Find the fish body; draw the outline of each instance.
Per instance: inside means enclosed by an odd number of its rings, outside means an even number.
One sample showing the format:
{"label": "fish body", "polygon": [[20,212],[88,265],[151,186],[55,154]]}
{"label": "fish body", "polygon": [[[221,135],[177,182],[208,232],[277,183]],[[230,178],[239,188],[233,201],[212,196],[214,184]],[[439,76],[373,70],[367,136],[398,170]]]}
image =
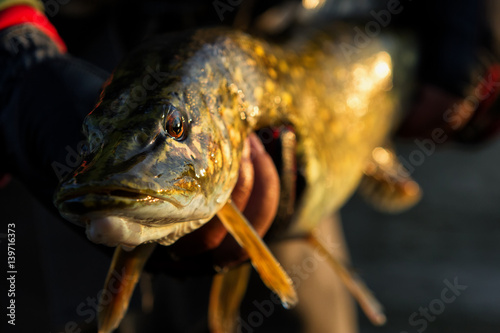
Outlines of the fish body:
{"label": "fish body", "polygon": [[[166,245],[206,223],[228,200],[237,178],[243,142],[251,132],[267,126],[286,124],[294,128],[297,138],[297,157],[306,181],[306,189],[295,215],[290,233],[309,231],[322,218],[337,210],[353,191],[361,178],[366,161],[374,147],[384,143],[395,118],[396,102],[390,92],[392,85],[392,59],[386,48],[377,40],[357,55],[347,57],[339,46],[340,41],[324,33],[314,39],[283,46],[272,45],[241,32],[223,29],[203,29],[184,34],[166,37],[149,42],[131,54],[116,70],[106,84],[96,108],[87,116],[83,127],[88,139],[88,151],[81,166],[62,183],[56,195],[55,202],[63,216],[76,223],[86,225],[89,238],[111,245],[123,244],[132,246],[153,241]],[[168,133],[169,121],[182,121],[183,138],[175,138]],[[103,217],[114,217],[113,221],[99,225],[93,222]]]}

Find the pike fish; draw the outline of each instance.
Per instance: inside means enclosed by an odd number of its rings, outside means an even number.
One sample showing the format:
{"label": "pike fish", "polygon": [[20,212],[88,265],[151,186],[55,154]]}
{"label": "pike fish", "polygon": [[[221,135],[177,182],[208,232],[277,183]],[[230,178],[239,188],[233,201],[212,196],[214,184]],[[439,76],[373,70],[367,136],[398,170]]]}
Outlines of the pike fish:
{"label": "pike fish", "polygon": [[[117,248],[105,286],[108,290],[113,269],[123,269],[127,277],[113,293],[113,301],[105,303],[99,317],[99,332],[109,332],[117,327],[127,308],[129,299],[143,267],[156,244],[167,246],[203,225],[216,214],[230,233],[248,253],[252,264],[268,287],[278,294],[285,306],[293,306],[297,299],[291,280],[243,216],[232,203],[230,195],[237,181],[244,141],[251,133],[263,128],[284,126],[293,129],[294,144],[290,146],[306,184],[282,236],[304,236],[313,245],[327,252],[318,239],[310,236],[319,221],[337,211],[363,181],[364,195],[379,207],[393,212],[413,205],[420,196],[419,186],[406,175],[387,142],[398,119],[405,82],[414,62],[411,51],[402,47],[396,36],[378,36],[363,48],[345,48],[346,43],[352,43],[352,36],[342,27],[327,31],[304,33],[290,41],[277,45],[233,29],[209,28],[161,36],[145,43],[126,57],[106,82],[97,105],[84,121],[83,129],[88,141],[81,165],[61,183],[53,201],[64,218],[84,227],[89,240]],[[210,306],[211,329],[216,332],[230,331],[235,309],[243,294],[249,268],[237,268],[215,277]],[[373,321],[380,324],[385,318],[378,303],[346,267],[331,256],[332,265]]]}

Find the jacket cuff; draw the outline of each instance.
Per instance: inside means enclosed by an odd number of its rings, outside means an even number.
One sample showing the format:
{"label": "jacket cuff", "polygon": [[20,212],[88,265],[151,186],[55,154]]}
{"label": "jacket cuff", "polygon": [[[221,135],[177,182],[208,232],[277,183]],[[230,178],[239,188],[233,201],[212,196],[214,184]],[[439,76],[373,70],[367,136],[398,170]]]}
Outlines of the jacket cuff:
{"label": "jacket cuff", "polygon": [[66,53],[67,49],[64,42],[57,32],[57,31],[44,14],[40,12],[33,7],[26,5],[16,5],[0,11],[0,30],[16,25],[23,24],[31,24],[40,30],[53,40],[61,53]]}

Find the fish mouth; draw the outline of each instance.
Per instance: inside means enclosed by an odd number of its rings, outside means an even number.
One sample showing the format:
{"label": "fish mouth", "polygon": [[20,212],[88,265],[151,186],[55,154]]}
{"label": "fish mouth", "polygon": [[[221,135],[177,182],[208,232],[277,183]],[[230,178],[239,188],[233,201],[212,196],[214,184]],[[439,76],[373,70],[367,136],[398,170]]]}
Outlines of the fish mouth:
{"label": "fish mouth", "polygon": [[98,197],[113,197],[120,198],[129,199],[133,201],[145,200],[149,198],[155,198],[161,200],[166,200],[151,193],[146,193],[142,190],[126,188],[84,188],[82,189],[77,189],[71,190],[58,196],[56,200],[56,204],[61,203],[65,201],[81,198],[91,195]]}
{"label": "fish mouth", "polygon": [[134,188],[116,186],[96,187],[90,187],[71,188],[61,191],[62,193],[58,194],[55,199],[56,205],[64,202],[65,201],[72,200],[89,196],[97,197],[116,198],[127,199],[131,201],[144,201],[148,200],[163,201],[169,202],[177,207],[181,205],[174,199],[169,196],[159,194],[153,190],[138,189]]}
{"label": "fish mouth", "polygon": [[148,206],[165,203],[168,203],[178,208],[182,206],[172,198],[159,195],[155,192],[151,190],[147,190],[122,187],[84,187],[82,188],[71,188],[60,192],[54,200],[55,204],[61,212],[73,215],[82,215],[92,211],[125,210],[137,207],[137,205]]}

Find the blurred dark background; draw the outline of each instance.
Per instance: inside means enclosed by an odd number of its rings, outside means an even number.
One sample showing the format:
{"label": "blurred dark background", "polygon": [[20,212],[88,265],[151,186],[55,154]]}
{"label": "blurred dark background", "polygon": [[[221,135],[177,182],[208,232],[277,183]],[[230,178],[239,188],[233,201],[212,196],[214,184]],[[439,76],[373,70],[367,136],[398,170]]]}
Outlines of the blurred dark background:
{"label": "blurred dark background", "polygon": [[[433,300],[440,299],[442,290],[446,287],[442,280],[452,281],[456,276],[460,285],[466,285],[467,289],[453,302],[446,304],[443,313],[436,316],[435,322],[429,322],[426,332],[500,332],[500,271],[499,267],[500,251],[500,229],[497,224],[500,220],[499,208],[500,192],[498,185],[499,177],[497,164],[500,160],[500,142],[496,141],[479,149],[471,150],[456,146],[441,148],[425,159],[424,163],[415,169],[413,175],[422,187],[424,194],[422,201],[410,211],[392,216],[379,213],[366,206],[356,195],[342,210],[342,214],[345,231],[354,264],[387,309],[388,321],[386,327],[374,328],[360,315],[362,332],[417,332],[423,325],[412,326],[408,318],[421,307],[428,307]],[[420,149],[413,143],[398,144],[398,153],[405,158],[415,149]],[[423,318],[420,314],[415,320]]]}

